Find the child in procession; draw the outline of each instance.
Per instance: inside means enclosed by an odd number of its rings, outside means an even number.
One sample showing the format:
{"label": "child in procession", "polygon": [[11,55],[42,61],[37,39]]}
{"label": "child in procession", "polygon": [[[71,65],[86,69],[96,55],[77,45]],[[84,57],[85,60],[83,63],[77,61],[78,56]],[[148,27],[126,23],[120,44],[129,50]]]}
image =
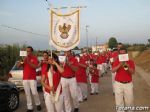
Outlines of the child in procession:
{"label": "child in procession", "polygon": [[91,75],[91,95],[96,94],[100,93],[99,92],[99,76],[100,78],[99,73],[100,72],[97,68],[97,66],[93,59],[90,60],[89,71],[89,75]]}

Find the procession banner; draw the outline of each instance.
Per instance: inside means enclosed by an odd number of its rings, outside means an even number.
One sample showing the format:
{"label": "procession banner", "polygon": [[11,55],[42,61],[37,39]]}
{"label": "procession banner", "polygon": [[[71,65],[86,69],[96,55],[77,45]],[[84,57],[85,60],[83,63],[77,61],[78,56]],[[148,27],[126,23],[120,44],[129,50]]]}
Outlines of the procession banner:
{"label": "procession banner", "polygon": [[80,33],[79,18],[80,12],[81,11],[77,10],[68,14],[64,14],[56,13],[55,11],[51,10],[51,32],[50,41],[53,46],[58,50],[67,51],[72,49],[78,45],[80,41]]}

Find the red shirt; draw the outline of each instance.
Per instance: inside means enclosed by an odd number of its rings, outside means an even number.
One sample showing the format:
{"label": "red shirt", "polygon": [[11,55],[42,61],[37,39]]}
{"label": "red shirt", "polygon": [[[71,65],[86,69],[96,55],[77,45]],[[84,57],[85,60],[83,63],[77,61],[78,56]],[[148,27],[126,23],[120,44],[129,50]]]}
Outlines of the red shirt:
{"label": "red shirt", "polygon": [[[64,72],[62,73],[62,77],[68,78],[69,77],[75,77],[75,73],[71,68],[71,67],[66,64],[64,66]],[[76,58],[74,57],[69,57],[68,60],[71,64],[72,62],[72,65],[77,66],[78,66],[78,62]]]}
{"label": "red shirt", "polygon": [[88,54],[90,55],[90,59],[96,60],[98,56],[94,54],[90,53],[92,54]]}
{"label": "red shirt", "polygon": [[91,56],[87,54],[83,54],[82,58],[83,57],[86,61],[89,61],[90,57]]}
{"label": "red shirt", "polygon": [[42,63],[41,68],[41,74],[46,74],[47,73],[47,69],[48,65],[47,63]]}
{"label": "red shirt", "polygon": [[[52,70],[53,72],[53,82],[54,92],[56,92],[58,85],[59,84],[61,79],[61,75],[58,71],[56,72]],[[42,75],[45,75],[46,79],[45,81],[46,85],[50,86],[49,85],[48,74],[47,70],[47,66],[45,66],[49,64],[43,64],[42,69]],[[46,88],[45,87],[45,91],[49,93],[51,92]],[[61,91],[62,91],[62,90],[61,89]]]}
{"label": "red shirt", "polygon": [[111,61],[111,65],[113,65],[113,64],[118,58],[118,51],[113,51],[110,56],[111,59],[112,57],[113,61],[112,63]]}
{"label": "red shirt", "polygon": [[[24,62],[23,76],[23,80],[36,80],[36,69],[31,67],[27,62],[27,57]],[[36,65],[38,65],[38,60],[36,56],[30,56],[28,57],[30,62]]]}
{"label": "red shirt", "polygon": [[94,83],[98,83],[99,81],[99,71],[96,69],[94,69],[94,74],[90,74],[92,75],[91,82]]}
{"label": "red shirt", "polygon": [[[123,82],[132,81],[132,74],[131,74],[126,70],[123,69],[125,68],[121,67],[117,70],[119,71],[116,71],[116,75],[115,80],[119,82]],[[128,60],[130,61],[127,61],[127,63],[131,69],[132,68],[134,70],[135,70],[135,66],[133,61],[132,60]],[[119,60],[116,60],[113,64],[112,68],[113,68],[119,65],[120,64]]]}
{"label": "red shirt", "polygon": [[102,62],[105,63],[107,62],[107,57],[104,55],[102,55]]}
{"label": "red shirt", "polygon": [[113,51],[110,56],[111,58],[115,58],[118,57],[118,51]]}
{"label": "red shirt", "polygon": [[110,59],[111,53],[109,50],[106,54],[107,59]]}
{"label": "red shirt", "polygon": [[[87,83],[86,69],[85,67],[82,67],[80,65],[76,73],[76,78],[77,82],[80,82]],[[86,60],[82,57],[81,56],[79,63],[80,64],[86,65],[87,67]]]}
{"label": "red shirt", "polygon": [[96,61],[97,64],[102,64],[104,60],[104,58],[102,56],[101,54],[100,57],[99,55]]}

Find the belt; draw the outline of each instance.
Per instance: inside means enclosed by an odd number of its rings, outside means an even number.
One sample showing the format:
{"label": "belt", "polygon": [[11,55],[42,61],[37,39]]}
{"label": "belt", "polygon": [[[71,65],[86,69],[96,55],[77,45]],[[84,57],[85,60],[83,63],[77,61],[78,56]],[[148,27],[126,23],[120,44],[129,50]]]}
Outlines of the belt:
{"label": "belt", "polygon": [[67,79],[74,78],[75,76],[68,77],[60,76]]}
{"label": "belt", "polygon": [[117,81],[120,83],[126,84],[132,82],[130,81]]}

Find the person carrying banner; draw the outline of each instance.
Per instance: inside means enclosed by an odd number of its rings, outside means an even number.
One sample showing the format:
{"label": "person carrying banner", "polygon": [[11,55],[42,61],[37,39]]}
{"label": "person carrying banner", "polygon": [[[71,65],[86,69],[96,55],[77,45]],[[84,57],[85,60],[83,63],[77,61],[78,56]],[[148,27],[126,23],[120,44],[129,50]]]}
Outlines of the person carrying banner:
{"label": "person carrying banner", "polygon": [[62,88],[62,89],[64,97],[65,111],[67,112],[71,112],[72,110],[70,97],[69,97],[71,93],[71,95],[74,107],[74,112],[78,112],[79,110],[79,103],[77,93],[77,84],[75,76],[75,73],[78,69],[78,62],[76,58],[71,55],[71,50],[67,51],[65,51],[66,61],[63,66],[64,68],[64,73],[63,71],[61,80]]}
{"label": "person carrying banner", "polygon": [[[119,51],[119,57],[124,56],[123,58],[120,58],[115,61],[112,67],[112,71],[115,72],[116,72],[115,81],[115,97],[116,105],[116,109],[118,109],[117,112],[124,112],[124,110],[119,110],[119,107],[123,107],[125,106],[129,107],[133,106],[133,99],[134,101],[133,94],[133,87],[132,78],[132,74],[134,74],[135,70],[135,66],[133,61],[129,59],[128,59],[127,55],[126,58],[125,55],[120,55],[123,54],[127,54],[127,50],[124,48],[120,48]],[[127,111],[130,112],[132,112],[132,110]]]}
{"label": "person carrying banner", "polygon": [[38,65],[38,61],[37,57],[32,54],[33,52],[33,48],[30,46],[29,45],[26,49],[27,53],[27,55],[24,59],[22,63],[21,61],[17,63],[19,64],[17,65],[18,67],[23,66],[23,85],[26,97],[27,103],[27,112],[33,112],[33,107],[32,102],[31,91],[33,96],[34,96],[34,100],[37,107],[37,110],[40,111],[41,109],[41,105],[39,97],[37,90],[36,72],[36,69]]}
{"label": "person carrying banner", "polygon": [[[41,84],[43,85],[45,93],[44,93],[45,98],[45,102],[47,110],[47,112],[55,112],[54,106],[55,107],[57,112],[64,112],[63,109],[63,97],[61,93],[62,93],[62,88],[60,82],[61,78],[61,74],[64,70],[63,69],[59,64],[58,56],[56,54],[52,54],[53,58],[49,58],[48,61],[42,64],[42,75]],[[47,58],[48,54],[47,51],[46,53],[45,51],[44,54]]]}

